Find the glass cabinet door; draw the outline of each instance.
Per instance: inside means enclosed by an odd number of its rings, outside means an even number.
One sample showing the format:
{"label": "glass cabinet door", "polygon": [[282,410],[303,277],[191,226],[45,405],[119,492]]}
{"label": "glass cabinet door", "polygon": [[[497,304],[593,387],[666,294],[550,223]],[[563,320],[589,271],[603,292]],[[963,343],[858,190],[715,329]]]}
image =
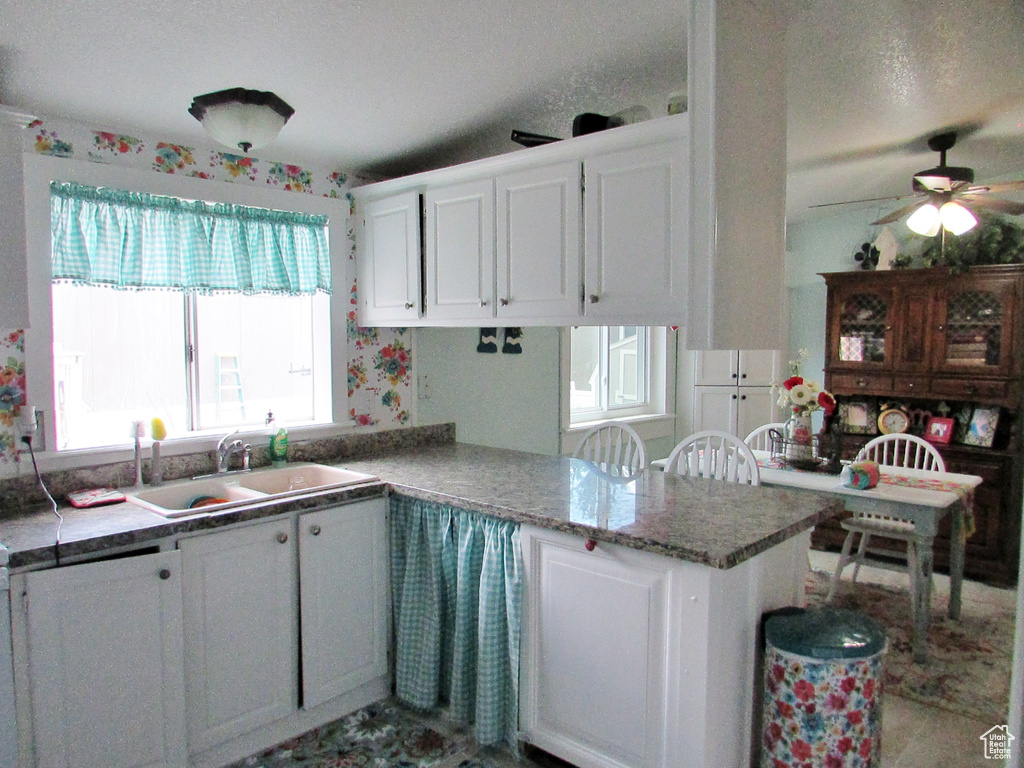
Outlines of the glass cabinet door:
{"label": "glass cabinet door", "polygon": [[839,309],[836,315],[836,326],[833,330],[833,339],[830,357],[834,365],[850,370],[886,368],[891,362],[891,292],[883,290],[853,290],[842,290],[836,297]]}
{"label": "glass cabinet door", "polygon": [[1008,372],[1012,363],[1010,345],[1013,322],[1013,284],[992,280],[976,281],[970,285],[959,286],[954,284],[945,289],[939,304],[938,340],[933,368],[950,373],[967,373],[985,375],[1002,375]]}

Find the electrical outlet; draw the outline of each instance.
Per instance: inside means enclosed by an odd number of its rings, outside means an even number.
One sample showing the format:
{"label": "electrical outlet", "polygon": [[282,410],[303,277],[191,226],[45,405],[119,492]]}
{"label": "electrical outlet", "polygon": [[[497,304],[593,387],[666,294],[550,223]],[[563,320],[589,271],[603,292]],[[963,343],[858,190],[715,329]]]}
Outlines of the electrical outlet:
{"label": "electrical outlet", "polygon": [[430,385],[430,380],[427,373],[423,372],[419,372],[417,379],[417,387],[418,399],[424,400],[426,399],[430,399],[431,392]]}

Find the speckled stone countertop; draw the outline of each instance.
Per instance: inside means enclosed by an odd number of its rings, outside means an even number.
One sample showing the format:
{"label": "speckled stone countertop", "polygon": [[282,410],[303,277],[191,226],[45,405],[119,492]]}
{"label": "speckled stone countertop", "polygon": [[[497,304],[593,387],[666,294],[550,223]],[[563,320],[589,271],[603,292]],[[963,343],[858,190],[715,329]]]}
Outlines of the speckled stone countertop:
{"label": "speckled stone countertop", "polygon": [[398,493],[550,529],[554,529],[720,568],[729,568],[843,511],[842,501],[827,496],[794,489],[751,486],[679,476],[649,469],[629,481],[604,473],[598,466],[585,461],[455,443],[401,452],[382,458],[349,462],[345,467],[380,476]]}
{"label": "speckled stone countertop", "polygon": [[[260,504],[239,510],[169,519],[127,503],[83,510],[62,507],[61,556],[64,560],[270,516],[394,492],[491,515],[722,568],[730,568],[840,512],[843,506],[838,500],[800,490],[749,486],[668,475],[659,470],[647,470],[629,481],[608,475],[586,461],[453,443],[390,452],[383,457],[342,461],[339,466],[376,475],[381,481]],[[53,564],[56,517],[47,510],[0,521],[0,541],[9,548],[11,568],[42,567]]]}

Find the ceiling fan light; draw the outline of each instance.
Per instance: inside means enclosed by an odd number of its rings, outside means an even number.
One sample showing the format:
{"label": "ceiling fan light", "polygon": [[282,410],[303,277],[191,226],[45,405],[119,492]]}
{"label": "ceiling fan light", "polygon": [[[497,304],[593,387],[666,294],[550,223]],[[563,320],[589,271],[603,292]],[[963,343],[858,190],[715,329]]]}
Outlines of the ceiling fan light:
{"label": "ceiling fan light", "polygon": [[927,203],[916,210],[907,220],[907,225],[914,233],[924,236],[931,237],[937,235],[940,229],[942,223],[940,216],[939,209],[931,203]]}
{"label": "ceiling fan light", "polygon": [[955,235],[961,235],[972,229],[977,223],[977,219],[969,209],[955,201],[948,201],[941,206],[939,213],[943,228]]}
{"label": "ceiling fan light", "polygon": [[189,111],[215,140],[227,146],[247,152],[254,148],[265,146],[274,140],[295,110],[273,93],[234,88],[195,97]]}

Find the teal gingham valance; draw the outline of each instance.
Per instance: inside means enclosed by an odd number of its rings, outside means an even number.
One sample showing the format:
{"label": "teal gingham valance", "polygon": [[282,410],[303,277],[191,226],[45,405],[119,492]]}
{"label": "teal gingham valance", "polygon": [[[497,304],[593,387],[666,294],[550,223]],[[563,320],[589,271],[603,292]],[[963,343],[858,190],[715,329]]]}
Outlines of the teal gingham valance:
{"label": "teal gingham valance", "polygon": [[522,575],[519,525],[451,507],[396,495],[391,497],[390,541],[395,651],[396,696],[412,706],[427,710],[445,702],[455,723],[473,723],[476,742],[484,745],[502,742],[517,746],[519,653]]}
{"label": "teal gingham valance", "polygon": [[51,185],[52,280],[121,288],[169,288],[202,292],[225,291],[297,295],[331,291],[331,273],[325,216],[203,202],[55,181]]}

